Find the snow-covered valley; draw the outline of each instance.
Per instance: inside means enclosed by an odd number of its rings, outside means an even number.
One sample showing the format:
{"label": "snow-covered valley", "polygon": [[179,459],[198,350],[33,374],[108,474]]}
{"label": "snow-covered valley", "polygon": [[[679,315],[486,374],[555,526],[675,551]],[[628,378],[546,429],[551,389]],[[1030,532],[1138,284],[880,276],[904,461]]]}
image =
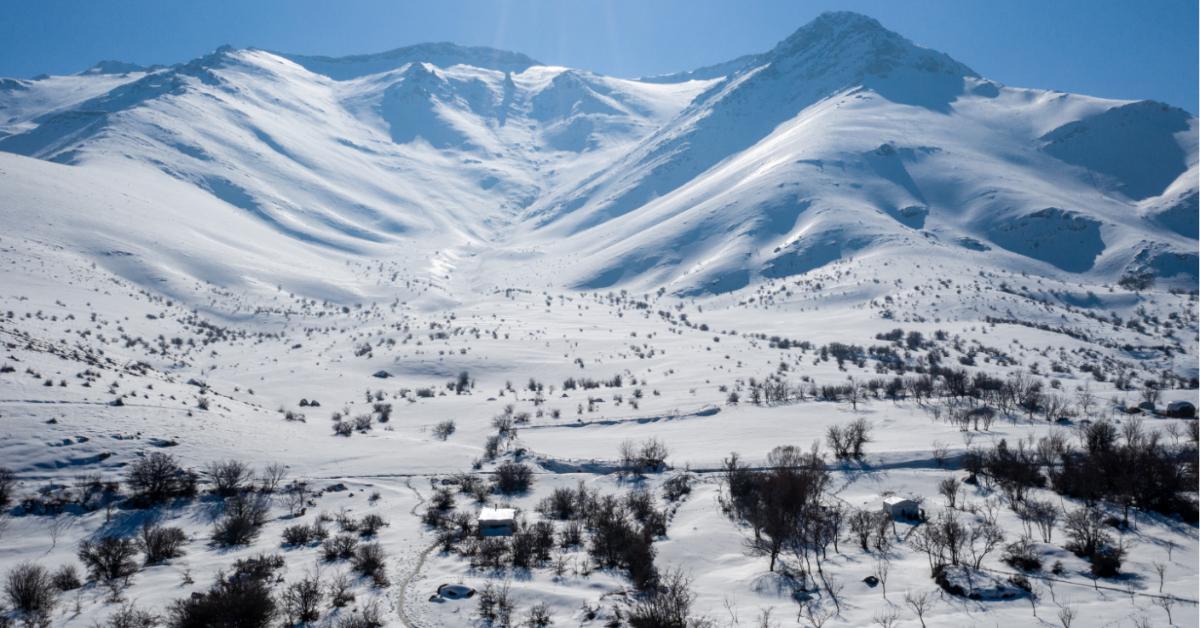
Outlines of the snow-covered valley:
{"label": "snow-covered valley", "polygon": [[[4,597],[6,619],[56,625],[219,625],[215,608],[234,604],[250,626],[255,595],[270,601],[272,625],[495,626],[548,619],[558,626],[732,626],[1197,625],[1196,429],[1197,377],[1197,118],[1170,106],[1004,86],[853,13],[827,13],[768,51],[693,73],[629,80],[543,64],[518,53],[435,44],[338,59],[229,48],[172,68],[105,63],[78,75],[0,82],[0,578],[72,565],[82,586],[58,585],[42,614]],[[515,508],[514,534],[484,535],[477,520],[482,507]],[[126,561],[96,569],[99,543],[128,544]],[[150,535],[179,528],[176,550],[153,558]],[[896,497],[916,501],[917,518],[880,514]],[[647,614],[687,598],[684,621]],[[470,600],[437,594],[442,583],[471,587]]]}

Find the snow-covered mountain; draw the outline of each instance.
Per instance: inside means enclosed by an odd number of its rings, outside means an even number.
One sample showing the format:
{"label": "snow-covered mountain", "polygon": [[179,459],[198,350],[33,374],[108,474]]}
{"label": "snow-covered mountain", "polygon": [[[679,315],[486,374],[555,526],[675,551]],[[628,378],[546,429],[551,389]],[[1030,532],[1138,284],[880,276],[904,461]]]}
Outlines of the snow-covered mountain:
{"label": "snow-covered mountain", "polygon": [[[1194,281],[1197,274],[1197,120],[1192,114],[1157,103],[1117,101],[999,85],[944,54],[918,46],[866,16],[828,12],[764,53],[680,74],[632,81],[543,64],[518,53],[443,44],[413,46],[378,54],[331,58],[223,48],[185,64],[161,69],[106,61],[76,76],[0,82],[0,149],[120,180],[126,189],[156,190],[172,178],[204,193],[190,214],[249,217],[286,248],[300,243],[315,255],[465,257],[532,284],[586,289],[664,287],[677,294],[722,293],[860,256],[915,252],[990,267],[1111,281],[1128,274]],[[6,159],[0,194],[11,213],[19,190],[39,187],[34,168]],[[139,253],[151,267],[170,251],[187,250],[197,242],[183,227]],[[57,234],[90,251],[93,231]],[[271,247],[259,236],[243,248]],[[235,275],[240,260],[222,257]]]}

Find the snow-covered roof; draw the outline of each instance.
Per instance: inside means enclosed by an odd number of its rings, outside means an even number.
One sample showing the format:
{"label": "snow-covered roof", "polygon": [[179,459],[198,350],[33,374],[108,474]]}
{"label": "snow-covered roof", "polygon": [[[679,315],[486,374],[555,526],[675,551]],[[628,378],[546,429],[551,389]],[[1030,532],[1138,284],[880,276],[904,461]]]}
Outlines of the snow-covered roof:
{"label": "snow-covered roof", "polygon": [[480,510],[478,520],[482,522],[509,522],[515,519],[515,509],[509,508],[493,508],[485,507]]}
{"label": "snow-covered roof", "polygon": [[895,495],[890,496],[883,497],[883,503],[888,506],[899,505],[907,503],[911,503],[915,504],[915,501],[906,497]]}

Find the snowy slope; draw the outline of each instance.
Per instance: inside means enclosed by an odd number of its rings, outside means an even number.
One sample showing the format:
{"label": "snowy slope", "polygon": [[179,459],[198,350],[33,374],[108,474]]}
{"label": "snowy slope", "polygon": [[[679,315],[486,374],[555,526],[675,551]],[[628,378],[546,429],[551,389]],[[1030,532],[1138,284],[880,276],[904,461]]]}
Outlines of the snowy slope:
{"label": "snowy slope", "polygon": [[81,75],[4,83],[0,150],[81,166],[121,170],[149,166],[205,191],[290,239],[353,255],[385,256],[414,251],[489,259],[494,268],[544,284],[583,289],[666,286],[678,294],[721,293],[809,271],[837,260],[915,247],[935,256],[966,256],[976,264],[1041,273],[1091,275],[1104,282],[1142,273],[1186,282],[1196,278],[1196,119],[1186,112],[1150,102],[1122,102],[998,85],[942,53],[919,47],[867,17],[829,12],[768,51],[688,73],[631,82],[542,64],[517,53],[436,43],[340,59],[227,49],[172,68],[147,69],[107,63]]}
{"label": "snowy slope", "polygon": [[439,67],[427,62],[406,61],[395,68],[352,81],[338,81],[313,73],[282,57],[258,50],[221,50],[187,64],[121,79],[87,74],[68,80],[88,87],[67,90],[35,80],[29,89],[43,99],[64,91],[30,129],[25,121],[37,100],[14,89],[10,135],[0,141],[1,150],[86,167],[116,160],[149,166],[187,182],[240,209],[288,237],[347,252],[366,253],[381,244],[395,245],[412,238],[433,238],[454,244],[490,238],[495,227],[560,179],[570,181],[598,168],[682,107],[700,84],[653,86],[538,65],[517,74],[472,66]]}
{"label": "snowy slope", "polygon": [[827,14],[710,90],[618,164],[580,187],[537,203],[528,213],[545,239],[579,255],[574,286],[587,289],[624,285],[640,288],[666,284],[683,294],[737,290],[760,280],[800,274],[839,259],[902,247],[923,247],[932,255],[966,256],[981,265],[997,264],[1042,273],[1090,273],[1109,278],[1153,266],[1158,276],[1196,277],[1195,238],[1188,221],[1196,190],[1196,119],[1186,112],[1151,102],[1129,103],[1002,86],[939,54],[917,47],[868,18],[851,14]]}

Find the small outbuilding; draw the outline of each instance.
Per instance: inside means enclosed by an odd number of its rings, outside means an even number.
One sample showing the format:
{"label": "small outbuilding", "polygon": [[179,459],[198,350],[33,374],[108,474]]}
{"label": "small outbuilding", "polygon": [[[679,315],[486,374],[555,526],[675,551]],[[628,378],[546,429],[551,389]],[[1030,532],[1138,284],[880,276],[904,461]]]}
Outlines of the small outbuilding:
{"label": "small outbuilding", "polygon": [[893,519],[898,519],[915,520],[920,518],[920,508],[918,503],[914,500],[899,496],[888,496],[883,499],[881,511]]}
{"label": "small outbuilding", "polygon": [[495,508],[485,507],[480,510],[478,518],[478,526],[481,536],[509,536],[513,534],[515,523],[516,510],[511,508]]}

